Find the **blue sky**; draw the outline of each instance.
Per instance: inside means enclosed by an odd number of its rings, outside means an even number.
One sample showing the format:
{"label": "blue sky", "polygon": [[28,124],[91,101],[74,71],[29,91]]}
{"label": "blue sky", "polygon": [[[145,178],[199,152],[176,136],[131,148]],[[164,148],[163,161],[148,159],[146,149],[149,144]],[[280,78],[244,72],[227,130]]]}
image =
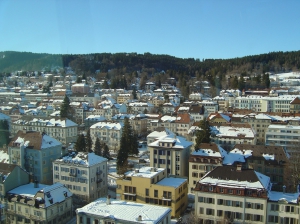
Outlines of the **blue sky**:
{"label": "blue sky", "polygon": [[54,0],[0,0],[0,52],[5,50],[51,53],[68,53],[77,54],[111,52],[135,52],[140,53],[149,52],[153,54],[166,54],[182,58],[231,58],[270,52],[275,51],[295,51],[300,50],[300,30],[299,26],[300,16],[299,12],[300,6],[300,0],[233,0],[151,0]]}

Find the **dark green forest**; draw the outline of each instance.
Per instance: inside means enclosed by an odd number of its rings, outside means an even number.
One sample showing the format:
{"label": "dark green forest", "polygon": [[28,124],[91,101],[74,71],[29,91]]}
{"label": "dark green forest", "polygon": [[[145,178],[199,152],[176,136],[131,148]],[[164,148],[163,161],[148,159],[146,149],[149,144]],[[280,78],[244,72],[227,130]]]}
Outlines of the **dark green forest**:
{"label": "dark green forest", "polygon": [[[268,88],[266,82],[259,76],[267,72],[282,73],[280,72],[297,71],[300,67],[300,51],[293,51],[289,52],[272,52],[264,54],[228,59],[208,59],[178,58],[168,55],[160,55],[148,53],[141,54],[133,53],[99,53],[80,55],[59,55],[22,52],[0,52],[0,76],[9,75],[10,72],[19,71],[51,71],[55,67],[62,67],[60,75],[65,75],[65,67],[71,67],[78,75],[87,76],[93,76],[99,79],[110,79],[112,84],[112,88],[124,87],[130,84],[135,77],[140,77],[141,87],[148,80],[154,81],[158,86],[166,81],[170,77],[176,78],[178,87],[183,87],[188,88],[183,92],[190,92],[190,86],[196,80],[201,81],[205,80],[210,82],[212,86],[218,89],[223,88],[237,88],[241,89],[246,88]],[[245,84],[240,77],[257,77],[251,81]]]}

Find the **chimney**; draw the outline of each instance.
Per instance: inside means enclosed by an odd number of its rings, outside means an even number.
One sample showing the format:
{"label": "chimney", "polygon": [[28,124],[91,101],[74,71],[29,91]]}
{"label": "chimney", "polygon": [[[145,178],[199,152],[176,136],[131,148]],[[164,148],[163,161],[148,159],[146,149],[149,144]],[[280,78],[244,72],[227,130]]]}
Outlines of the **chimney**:
{"label": "chimney", "polygon": [[241,172],[242,168],[242,165],[241,164],[237,164],[237,169],[235,170]]}
{"label": "chimney", "polygon": [[284,184],[283,189],[283,193],[286,193],[286,186]]}
{"label": "chimney", "polygon": [[142,221],[142,216],[140,214],[137,219],[137,221]]}
{"label": "chimney", "polygon": [[107,205],[111,204],[111,196],[109,195],[108,194],[106,203]]}

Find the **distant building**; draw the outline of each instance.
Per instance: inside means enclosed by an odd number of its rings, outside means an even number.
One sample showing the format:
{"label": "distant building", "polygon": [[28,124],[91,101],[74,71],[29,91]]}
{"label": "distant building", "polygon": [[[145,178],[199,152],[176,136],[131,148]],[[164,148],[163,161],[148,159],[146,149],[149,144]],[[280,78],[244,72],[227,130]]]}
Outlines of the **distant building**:
{"label": "distant building", "polygon": [[72,92],[75,93],[84,93],[88,94],[90,92],[90,88],[89,85],[88,85],[85,83],[77,83],[71,86],[71,88]]}
{"label": "distant building", "polygon": [[93,202],[83,207],[76,210],[77,224],[82,224],[91,223],[98,224],[126,224],[130,223],[135,224],[135,223],[164,224],[169,224],[171,221],[171,209],[166,207],[165,209],[160,206],[154,205],[129,202],[118,200],[112,199],[109,197],[105,198],[100,198]]}

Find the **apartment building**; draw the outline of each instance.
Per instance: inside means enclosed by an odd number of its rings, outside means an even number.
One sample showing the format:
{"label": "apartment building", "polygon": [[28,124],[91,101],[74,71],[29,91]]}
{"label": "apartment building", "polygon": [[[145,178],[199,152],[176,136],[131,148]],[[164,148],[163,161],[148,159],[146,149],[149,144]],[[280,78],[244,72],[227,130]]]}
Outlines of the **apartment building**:
{"label": "apartment building", "polygon": [[51,185],[43,185],[36,182],[35,183],[31,183],[20,186],[11,190],[7,194],[7,200],[6,223],[28,223],[32,224],[41,223],[47,223],[52,224],[56,223],[63,224],[68,222],[72,217],[72,194],[63,184],[59,183]]}
{"label": "apartment building", "polygon": [[76,214],[77,224],[86,224],[90,223],[97,224],[112,224],[145,223],[168,224],[171,222],[171,212],[170,208],[163,208],[160,206],[147,204],[137,203],[126,201],[112,199],[109,195],[107,198],[100,198],[93,202],[83,207],[76,210]]}
{"label": "apartment building", "polygon": [[214,123],[214,126],[211,126],[211,142],[221,145],[224,149],[228,150],[232,148],[235,144],[250,144],[255,145],[257,140],[255,131],[253,129],[249,124],[219,124],[215,125]]}
{"label": "apartment building", "polygon": [[201,178],[208,172],[212,170],[216,167],[218,166],[222,166],[223,156],[220,152],[219,146],[213,143],[209,144],[210,143],[201,143],[199,147],[198,151],[193,151],[190,156],[189,161],[189,191],[190,193],[194,193],[194,189],[196,185],[200,178]]}
{"label": "apartment building", "polygon": [[165,168],[146,167],[142,167],[142,168],[127,172],[122,179],[117,179],[117,188],[116,192],[117,194],[117,198],[128,201],[133,201],[138,203],[158,205],[161,206],[168,207],[172,210],[170,215],[173,217],[179,217],[185,210],[187,206],[188,200],[188,183],[187,179],[183,178],[175,177],[167,177],[167,173]]}
{"label": "apartment building", "polygon": [[191,105],[189,111],[189,113],[192,117],[194,121],[194,122],[198,122],[202,120],[203,120],[204,116],[204,110],[205,110],[203,106],[195,105]]}
{"label": "apartment building", "polygon": [[53,174],[52,169],[52,161],[62,156],[62,144],[55,139],[45,134],[42,134],[38,132],[27,132],[19,131],[14,137],[9,144],[8,147],[9,163],[17,165],[29,172],[33,180],[37,180],[41,183],[48,184],[52,183],[52,178]]}
{"label": "apartment building", "polygon": [[270,181],[272,182],[272,190],[281,191],[283,186],[287,186],[288,189],[289,184],[285,178],[284,178],[288,171],[288,164],[290,155],[288,155],[286,151],[283,147],[279,146],[250,145],[248,144],[236,144],[231,151],[241,151],[245,157],[245,162],[242,166],[246,168],[252,169],[265,175],[270,177]]}
{"label": "apartment building", "polygon": [[172,175],[176,175],[188,177],[188,167],[185,163],[188,161],[190,154],[192,143],[193,142],[187,141],[184,137],[178,136],[169,131],[166,135],[162,135],[157,139],[148,145],[148,149],[150,153],[150,166],[161,168],[166,168],[166,173]]}
{"label": "apartment building", "polygon": [[126,102],[132,98],[132,94],[126,93],[122,93],[124,94],[118,94],[117,98],[117,102],[118,104],[122,104]]}
{"label": "apartment building", "polygon": [[68,119],[57,119],[53,118],[48,120],[49,119],[41,119],[35,118],[29,121],[25,120],[19,120],[12,123],[12,134],[16,134],[19,130],[34,131],[36,131],[41,133],[45,133],[51,137],[52,137],[59,141],[64,145],[69,145],[69,143],[73,143],[76,142],[78,136],[78,132],[77,131],[78,125],[72,121]]}
{"label": "apartment building", "polygon": [[242,109],[250,109],[256,112],[283,112],[287,113],[290,112],[290,103],[298,96],[294,95],[283,95],[275,97],[264,96],[250,95],[251,96],[246,96],[236,97],[235,100],[235,108]]}
{"label": "apartment building", "polygon": [[69,155],[56,160],[53,163],[53,183],[58,183],[59,182],[63,184],[73,193],[74,199],[74,203],[90,202],[100,197],[103,197],[107,195],[107,173],[107,159],[100,156],[98,156],[93,153],[80,152],[78,153],[73,152],[69,154]]}
{"label": "apartment building", "polygon": [[219,107],[217,102],[206,100],[204,100],[199,103],[199,104],[204,106],[206,113],[208,114],[217,112],[219,110],[218,106]]}
{"label": "apartment building", "polygon": [[173,132],[177,134],[177,135],[186,136],[188,135],[188,131],[193,124],[194,123],[194,119],[193,118],[190,114],[186,113],[181,113],[174,116],[165,115],[159,118],[159,120],[155,119],[156,120],[150,120],[148,123],[148,131],[153,131],[157,128],[163,127],[168,129]]}
{"label": "apartment building", "polygon": [[217,96],[212,99],[214,100],[212,101],[217,102],[218,106],[218,110],[226,111],[229,106],[229,102],[228,98],[226,98],[221,96]]}
{"label": "apartment building", "polygon": [[86,94],[90,92],[90,89],[89,85],[88,85],[85,83],[75,83],[77,84],[73,84],[71,87],[72,92],[75,93],[84,93]]}
{"label": "apartment building", "polygon": [[281,125],[271,124],[273,125],[269,125],[267,130],[265,134],[265,143],[266,145],[270,145],[281,146],[289,152],[299,152],[298,147],[298,146],[300,139],[300,134],[299,136],[300,130],[300,126],[298,125]]}
{"label": "apartment building", "polygon": [[127,111],[128,109],[129,113],[133,113],[137,114],[144,113],[152,112],[154,108],[153,104],[152,104],[148,102],[131,102],[133,103],[129,103],[128,106]]}
{"label": "apartment building", "polygon": [[124,119],[127,118],[134,132],[139,135],[142,135],[147,133],[147,116],[144,114],[133,115],[127,114],[118,114],[112,117],[112,121],[124,123]]}
{"label": "apartment building", "polygon": [[223,223],[224,221],[236,223],[267,223],[267,209],[268,191],[271,190],[271,184],[268,177],[253,170],[245,170],[241,169],[241,166],[234,167],[230,166],[223,166],[221,167],[217,167],[202,178],[200,179],[195,188],[195,213],[203,219],[208,221],[208,223]]}
{"label": "apartment building", "polygon": [[29,174],[25,170],[14,164],[0,163],[0,214],[1,212],[0,223],[1,223],[6,219],[5,215],[6,203],[6,193],[11,190],[21,185],[29,183]]}
{"label": "apartment building", "polygon": [[147,120],[147,132],[149,133],[155,131],[155,128],[156,130],[159,126],[159,124],[160,118],[163,117],[159,114],[146,114]]}
{"label": "apartment building", "polygon": [[295,99],[290,102],[290,113],[300,113],[300,97],[296,97]]}
{"label": "apartment building", "polygon": [[106,118],[100,115],[89,115],[85,120],[84,118],[84,122],[85,128],[86,130],[90,128],[92,125],[102,121],[106,121]]}
{"label": "apartment building", "polygon": [[92,139],[93,145],[95,142],[97,137],[98,137],[100,141],[106,143],[110,150],[118,150],[120,146],[120,141],[122,133],[122,129],[124,125],[124,124],[120,122],[107,121],[103,121],[95,124],[90,127],[90,134]]}

